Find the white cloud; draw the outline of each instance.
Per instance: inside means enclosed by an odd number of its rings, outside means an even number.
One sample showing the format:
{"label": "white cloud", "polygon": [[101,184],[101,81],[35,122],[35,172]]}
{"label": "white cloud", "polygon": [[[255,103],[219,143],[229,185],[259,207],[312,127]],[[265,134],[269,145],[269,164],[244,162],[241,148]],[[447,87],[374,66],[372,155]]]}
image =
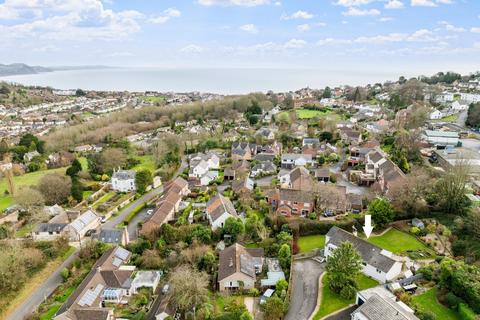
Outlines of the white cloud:
{"label": "white cloud", "polygon": [[411,6],[415,6],[432,7],[436,7],[437,5],[431,0],[411,0]]}
{"label": "white cloud", "polygon": [[394,19],[391,17],[383,17],[378,20],[381,22],[386,22],[391,21]]}
{"label": "white cloud", "polygon": [[476,49],[480,49],[480,42],[475,42],[477,43],[474,43],[473,47]]}
{"label": "white cloud", "polygon": [[442,4],[451,4],[454,2],[451,0],[436,0],[437,3]]}
{"label": "white cloud", "polygon": [[364,9],[366,10],[355,8],[357,7],[349,7],[348,11],[342,12],[342,15],[347,16],[377,16],[381,14],[381,13],[379,10],[375,9]]}
{"label": "white cloud", "polygon": [[205,6],[213,6],[217,5],[224,6],[240,6],[251,7],[270,4],[270,0],[198,0],[198,4]]}
{"label": "white cloud", "polygon": [[258,33],[258,30],[254,24],[247,24],[240,26],[239,29],[246,32],[254,34]]}
{"label": "white cloud", "polygon": [[134,54],[130,52],[124,51],[120,51],[122,52],[115,52],[105,55],[108,57],[113,57],[111,58],[118,57],[129,57],[134,56]]}
{"label": "white cloud", "polygon": [[303,48],[307,43],[306,41],[299,39],[291,39],[284,44],[284,48],[286,49],[297,48]]}
{"label": "white cloud", "polygon": [[273,4],[276,6],[280,6],[283,4],[279,1],[277,1]]}
{"label": "white cloud", "polygon": [[317,44],[318,46],[337,45],[342,45],[351,44],[352,42],[351,40],[343,39],[326,38],[318,41]]}
{"label": "white cloud", "polygon": [[314,17],[314,15],[306,11],[305,11],[300,10],[290,15],[283,14],[281,17],[282,20],[299,19],[310,19]]}
{"label": "white cloud", "polygon": [[480,33],[480,27],[473,27],[469,30],[473,33]]}
{"label": "white cloud", "polygon": [[180,52],[190,54],[198,54],[203,52],[204,50],[203,48],[199,46],[194,44],[191,44],[184,47],[180,50]]}
{"label": "white cloud", "polygon": [[420,29],[411,34],[401,33],[392,33],[384,35],[380,35],[368,37],[359,37],[353,41],[357,43],[377,44],[381,44],[403,42],[435,42],[440,40],[439,36],[435,36],[433,32],[427,29]]}
{"label": "white cloud", "polygon": [[457,27],[445,21],[441,21],[440,24],[445,26],[445,30],[452,32],[461,33],[466,31],[466,29],[462,27]]}
{"label": "white cloud", "polygon": [[180,17],[181,16],[181,12],[178,10],[174,8],[169,8],[165,10],[164,10],[161,15],[154,17],[153,17],[148,20],[150,23],[157,24],[161,24],[165,23],[171,19],[172,18]]}
{"label": "white cloud", "polygon": [[399,9],[404,8],[404,3],[398,0],[389,0],[388,3],[385,4],[385,8],[388,9]]}
{"label": "white cloud", "polygon": [[335,4],[341,6],[348,7],[365,5],[373,2],[377,0],[337,0]]}
{"label": "white cloud", "polygon": [[311,26],[308,24],[302,24],[297,26],[297,30],[301,32],[305,32],[311,30]]}

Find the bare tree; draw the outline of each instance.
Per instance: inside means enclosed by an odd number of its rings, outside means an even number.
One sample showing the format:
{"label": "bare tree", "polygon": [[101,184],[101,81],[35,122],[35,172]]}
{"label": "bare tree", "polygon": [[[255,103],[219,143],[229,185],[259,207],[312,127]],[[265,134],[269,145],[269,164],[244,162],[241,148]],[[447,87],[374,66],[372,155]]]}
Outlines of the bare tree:
{"label": "bare tree", "polygon": [[71,192],[71,180],[69,177],[63,176],[57,173],[44,175],[40,181],[38,185],[38,190],[42,193],[44,198],[47,205],[61,204],[66,202]]}
{"label": "bare tree", "polygon": [[448,213],[454,213],[463,212],[466,204],[465,200],[466,186],[470,169],[469,162],[457,159],[454,166],[453,166],[446,171],[445,175],[440,178],[437,183],[436,189],[439,201],[439,205],[441,209]]}

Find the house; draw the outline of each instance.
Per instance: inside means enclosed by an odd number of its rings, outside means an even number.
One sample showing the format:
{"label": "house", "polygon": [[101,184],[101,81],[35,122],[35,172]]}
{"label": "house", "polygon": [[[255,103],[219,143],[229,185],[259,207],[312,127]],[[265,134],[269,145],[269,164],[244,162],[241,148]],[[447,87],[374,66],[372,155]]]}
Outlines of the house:
{"label": "house", "polygon": [[265,161],[256,165],[252,168],[250,173],[250,177],[254,178],[260,175],[267,175],[276,173],[277,169],[277,168],[273,162],[269,161]]}
{"label": "house", "polygon": [[235,161],[232,165],[232,170],[236,171],[235,172],[235,178],[241,178],[247,176],[249,173],[250,167],[250,163],[246,160],[242,160],[240,161]]}
{"label": "house", "polygon": [[352,129],[347,127],[344,127],[339,129],[341,139],[347,143],[354,145],[358,145],[361,144],[362,140],[362,136],[361,132]]}
{"label": "house", "polygon": [[260,146],[257,146],[257,152],[264,153],[273,154],[277,156],[281,154],[282,152],[283,146],[281,142],[277,142],[276,140],[271,143]]}
{"label": "house", "polygon": [[212,182],[216,180],[219,176],[219,172],[217,171],[208,171],[201,177],[199,181],[201,186],[206,186],[210,184]]}
{"label": "house", "polygon": [[138,271],[135,276],[131,284],[131,294],[137,294],[139,289],[144,288],[151,288],[153,293],[157,288],[161,278],[163,272],[152,270],[148,271]]}
{"label": "house", "polygon": [[341,186],[329,184],[316,184],[313,192],[316,197],[316,206],[325,212],[336,213],[345,213],[349,208],[349,204],[347,196],[347,189],[345,186]]}
{"label": "house", "polygon": [[57,204],[50,206],[45,206],[44,209],[45,213],[50,217],[52,217],[60,215],[64,213],[65,213],[65,211],[62,207]]}
{"label": "house", "polygon": [[136,190],[135,180],[136,172],[133,170],[117,170],[119,171],[114,171],[114,172],[111,179],[111,185],[113,190],[120,192],[131,192]]}
{"label": "house", "polygon": [[382,286],[375,287],[357,292],[356,303],[359,307],[351,313],[351,320],[381,320],[385,319],[394,320],[420,320],[414,314],[414,310],[413,310],[401,301],[397,301],[396,296]]}
{"label": "house", "polygon": [[364,274],[382,283],[394,280],[402,273],[402,263],[394,258],[392,253],[376,246],[364,240],[359,238],[348,232],[335,226],[331,228],[326,235],[324,252],[327,258],[332,255],[334,250],[341,245],[341,243],[346,241],[350,242],[359,253],[362,258],[363,270],[362,270]]}
{"label": "house", "polygon": [[231,154],[232,160],[248,160],[246,161],[252,160],[252,158],[256,153],[257,147],[255,144],[251,144],[247,142],[236,142],[232,144]]}
{"label": "house", "polygon": [[82,146],[78,146],[74,148],[73,147],[73,151],[77,153],[83,153],[88,152],[93,150],[93,146],[91,145],[80,145]]}
{"label": "house", "polygon": [[309,147],[311,148],[320,145],[320,140],[317,138],[304,138],[302,141],[302,147]]}
{"label": "house", "polygon": [[219,289],[222,292],[240,289],[254,289],[257,278],[257,274],[261,273],[263,268],[264,254],[263,248],[246,248],[239,244],[236,243],[220,252],[219,257],[218,279]]}
{"label": "house", "polygon": [[438,163],[444,170],[451,170],[456,164],[463,165],[468,164],[469,170],[469,176],[476,177],[480,176],[480,153],[468,148],[461,147],[459,148],[447,148],[443,150],[434,150]]}
{"label": "house", "polygon": [[281,170],[278,175],[278,179],[282,188],[287,189],[292,189],[308,191],[312,190],[314,183],[313,179],[308,170],[304,167],[298,167],[289,171],[285,170]]}
{"label": "house", "polygon": [[397,165],[387,158],[379,148],[376,148],[367,153],[365,157],[365,167],[364,171],[360,176],[359,184],[369,186],[373,184],[376,184],[381,192],[388,194],[389,189],[394,185],[402,182],[405,178],[404,174]]}
{"label": "house", "polygon": [[[146,219],[142,225],[140,232],[141,234],[145,235],[150,233],[161,226],[161,225],[170,221],[174,220],[175,214],[179,209],[182,197],[181,188],[176,184],[170,185],[170,187],[157,203],[157,205],[154,213]],[[184,180],[182,182],[181,180],[177,181],[182,185]]]}
{"label": "house", "polygon": [[125,226],[123,229],[110,229],[102,228],[97,232],[92,235],[91,238],[109,244],[120,245],[124,246],[128,245],[129,241],[130,241],[129,236],[128,230]]}
{"label": "house", "polygon": [[106,320],[114,320],[113,308],[107,305],[113,303],[118,304],[128,303],[128,299],[131,295],[131,290],[132,276],[135,270],[135,266],[130,266],[126,265],[131,256],[131,252],[121,247],[116,247],[108,250],[102,255],[85,278],[56,313],[53,318],[55,320],[81,320],[85,319]]}
{"label": "house", "polygon": [[440,111],[438,109],[434,109],[429,115],[429,119],[432,120],[436,120],[440,119],[444,117],[444,114]]}
{"label": "house", "polygon": [[451,109],[455,111],[455,112],[459,112],[464,111],[468,109],[468,104],[462,104],[458,101],[454,101],[451,106]]}
{"label": "house", "polygon": [[330,173],[331,175],[329,168],[321,168],[315,170],[314,173],[315,178],[317,181],[326,183],[330,182]]}
{"label": "house", "polygon": [[273,162],[276,156],[274,153],[270,153],[262,152],[255,155],[253,160],[255,160],[261,162]]}
{"label": "house", "polygon": [[218,155],[212,152],[206,153],[199,153],[195,154],[190,157],[190,163],[189,178],[195,178],[199,179],[206,174],[211,170],[218,170],[220,167],[220,159]]}
{"label": "house", "polygon": [[229,217],[238,218],[237,213],[231,201],[227,198],[220,194],[219,194],[209,200],[206,207],[206,211],[208,219],[211,225],[212,230],[216,230],[219,228],[223,228],[225,222]]}
{"label": "house", "polygon": [[172,181],[168,183],[164,186],[164,192],[165,194],[171,191],[177,194],[181,197],[187,196],[190,192],[188,184],[188,182],[179,176]]}
{"label": "house", "polygon": [[273,131],[269,128],[264,127],[259,129],[258,129],[255,134],[255,137],[258,137],[262,139],[269,140],[273,140],[275,139],[275,135]]}
{"label": "house", "polygon": [[224,171],[224,180],[227,181],[231,181],[235,180],[235,170],[234,170],[231,168],[225,168]]}
{"label": "house", "polygon": [[243,194],[252,192],[254,189],[254,184],[255,184],[253,180],[249,178],[244,178],[246,179],[237,180],[232,182],[232,190],[237,194]]}
{"label": "house", "polygon": [[63,235],[63,231],[68,224],[64,223],[41,223],[36,227],[32,233],[32,236],[33,240],[38,241],[52,241]]}
{"label": "house", "polygon": [[273,189],[267,196],[267,201],[272,207],[274,211],[285,216],[298,215],[302,216],[306,216],[315,210],[315,196],[310,192],[300,190],[286,189]]}
{"label": "house", "polygon": [[70,223],[64,228],[66,234],[71,241],[80,241],[85,235],[88,230],[95,229],[100,225],[100,221],[101,219],[96,213],[89,209],[80,215]]}
{"label": "house", "polygon": [[281,160],[281,167],[285,169],[293,169],[294,167],[303,166],[313,166],[314,162],[312,158],[312,155],[306,154],[295,154],[287,153],[282,155]]}
{"label": "house", "polygon": [[423,139],[428,143],[438,148],[444,148],[448,146],[455,147],[459,145],[459,132],[437,131],[429,130],[425,130],[423,135]]}
{"label": "house", "polygon": [[40,156],[40,154],[37,150],[25,153],[23,158],[24,160],[24,162],[29,162],[33,160],[33,158]]}
{"label": "house", "polygon": [[354,146],[349,148],[349,155],[347,159],[348,166],[351,167],[364,163],[366,155],[372,150],[372,148],[364,147],[358,147]]}

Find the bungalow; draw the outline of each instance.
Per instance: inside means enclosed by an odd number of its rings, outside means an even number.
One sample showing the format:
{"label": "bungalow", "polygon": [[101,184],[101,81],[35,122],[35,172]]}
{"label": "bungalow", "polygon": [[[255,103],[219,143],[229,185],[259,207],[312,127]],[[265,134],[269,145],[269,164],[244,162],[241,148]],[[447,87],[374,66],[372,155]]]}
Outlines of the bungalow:
{"label": "bungalow", "polygon": [[33,240],[38,241],[52,241],[63,235],[63,231],[68,224],[64,223],[40,223],[35,229],[32,233],[32,236]]}
{"label": "bungalow", "polygon": [[255,137],[258,137],[267,140],[271,140],[275,139],[275,135],[273,131],[269,128],[264,127],[259,129],[258,129],[255,134]]}
{"label": "bungalow", "polygon": [[33,160],[33,158],[40,156],[40,154],[37,150],[25,153],[23,158],[24,160],[24,162],[29,162]]}
{"label": "bungalow", "polygon": [[85,235],[88,230],[95,229],[100,225],[101,218],[95,213],[89,209],[80,215],[74,220],[70,223],[64,228],[66,234],[71,241],[80,241]]}
{"label": "bungalow", "polygon": [[135,180],[136,172],[133,170],[117,170],[119,171],[114,171],[113,176],[112,174],[111,185],[113,190],[120,192],[131,192],[136,190]]}
{"label": "bungalow", "polygon": [[239,244],[236,243],[220,252],[219,257],[218,279],[219,289],[222,292],[240,289],[254,289],[257,275],[262,272],[264,259],[264,252],[263,248],[246,248]]}
{"label": "bungalow", "polygon": [[273,162],[275,158],[275,154],[273,153],[268,153],[262,152],[255,155],[253,160],[261,162],[265,162],[270,161],[268,162]]}
{"label": "bungalow", "polygon": [[444,114],[440,111],[438,109],[434,109],[429,115],[429,119],[432,120],[436,120],[440,119],[444,117]]}
{"label": "bungalow", "polygon": [[272,174],[276,173],[277,168],[273,162],[269,161],[265,161],[258,164],[254,166],[251,170],[250,177],[252,177],[253,178],[263,174],[264,175]]}
{"label": "bungalow", "polygon": [[394,258],[393,254],[386,250],[380,248],[362,239],[361,239],[346,231],[337,227],[332,227],[326,235],[324,252],[327,259],[332,255],[334,250],[341,245],[341,243],[346,241],[350,242],[361,255],[363,262],[363,273],[368,276],[373,278],[381,283],[385,283],[391,281],[400,276],[402,269],[402,263]]}
{"label": "bungalow", "polygon": [[129,235],[128,230],[125,226],[123,229],[111,229],[101,228],[99,232],[93,234],[91,238],[96,240],[101,241],[107,244],[121,245],[124,246],[128,245],[129,241]]}
{"label": "bungalow", "polygon": [[247,194],[253,191],[254,187],[254,182],[253,180],[249,178],[244,178],[246,179],[237,180],[232,182],[232,190],[233,190],[235,194]]}
{"label": "bungalow", "polygon": [[206,211],[208,219],[211,225],[212,230],[216,230],[223,227],[226,220],[230,217],[238,218],[238,216],[236,211],[231,201],[227,198],[220,194],[210,199],[206,207]]}
{"label": "bungalow", "polygon": [[426,142],[438,148],[444,148],[448,146],[452,146],[454,147],[458,146],[459,142],[459,132],[436,131],[430,130],[425,130],[423,137]]}
{"label": "bungalow", "polygon": [[273,210],[280,214],[287,216],[295,215],[306,216],[314,211],[315,205],[315,197],[311,192],[307,192],[299,190],[283,189],[275,189],[270,192],[267,196],[267,202],[272,206]]}
{"label": "bungalow", "polygon": [[206,186],[210,184],[211,182],[216,180],[219,176],[219,172],[217,171],[208,171],[201,177],[199,181],[201,186]]}
{"label": "bungalow", "polygon": [[292,154],[286,153],[288,154],[283,154],[281,158],[281,167],[287,169],[293,169],[294,167],[301,166],[313,166],[314,162],[312,158],[312,155],[300,154]]}
{"label": "bungalow", "polygon": [[302,141],[302,147],[312,147],[320,145],[320,142],[318,138],[304,138]]}
{"label": "bungalow", "polygon": [[93,150],[93,146],[91,145],[83,145],[72,148],[74,149],[72,150],[77,153],[83,153],[88,152]]}

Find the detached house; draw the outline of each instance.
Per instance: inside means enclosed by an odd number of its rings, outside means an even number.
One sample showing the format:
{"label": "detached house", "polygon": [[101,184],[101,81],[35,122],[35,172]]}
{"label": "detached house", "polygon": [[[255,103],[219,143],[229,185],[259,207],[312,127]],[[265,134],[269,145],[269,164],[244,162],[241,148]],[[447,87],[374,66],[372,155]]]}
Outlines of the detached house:
{"label": "detached house", "polygon": [[273,131],[269,128],[264,127],[259,129],[258,129],[255,134],[256,137],[259,137],[266,140],[271,140],[275,139],[275,135]]}
{"label": "detached house", "polygon": [[95,229],[100,225],[101,218],[95,213],[91,210],[87,210],[66,226],[64,230],[70,241],[78,241],[82,239],[85,235],[88,230]]}
{"label": "detached house", "polygon": [[210,152],[205,154],[199,153],[193,155],[190,159],[190,163],[189,178],[196,179],[200,181],[200,185],[208,185],[212,181],[218,176],[218,172],[212,170],[218,170],[220,167],[220,158],[214,153]]}
{"label": "detached house", "polygon": [[236,243],[220,252],[219,257],[219,265],[218,278],[219,290],[223,292],[231,290],[244,289],[250,289],[255,288],[256,276],[262,272],[264,259],[264,252],[263,248],[246,248],[239,244]]}
{"label": "detached house", "polygon": [[253,156],[255,155],[257,150],[257,146],[255,144],[251,144],[247,142],[236,142],[232,144],[231,154],[232,160],[248,160],[246,161],[252,160]]}
{"label": "detached house", "polygon": [[136,172],[133,170],[117,170],[119,171],[114,171],[111,181],[112,189],[117,191],[120,192],[131,192],[136,190],[135,180]]}
{"label": "detached house", "polygon": [[280,171],[278,177],[281,187],[285,189],[291,189],[307,191],[311,191],[313,187],[314,183],[313,178],[308,170],[304,167],[298,167],[288,171]]}
{"label": "detached house", "polygon": [[285,216],[298,215],[302,216],[306,216],[315,210],[315,196],[310,192],[303,191],[299,190],[285,189],[275,189],[270,192],[267,196],[267,201],[272,207],[274,211]]}
{"label": "detached house", "polygon": [[223,227],[226,221],[229,217],[238,218],[238,216],[232,202],[227,198],[220,194],[219,194],[209,200],[206,207],[206,211],[208,219],[211,225],[212,230],[216,230]]}
{"label": "detached house", "polygon": [[303,166],[313,166],[314,162],[312,158],[312,155],[308,154],[283,154],[281,158],[281,167],[285,169],[293,169],[294,167]]}
{"label": "detached house", "polygon": [[362,141],[362,137],[361,132],[352,129],[347,127],[343,127],[345,128],[340,128],[340,136],[342,140],[350,144],[357,145],[361,143]]}
{"label": "detached house", "polygon": [[394,257],[392,253],[376,246],[344,230],[337,227],[332,227],[326,235],[325,244],[325,255],[327,259],[332,255],[334,250],[341,245],[341,242],[349,241],[360,254],[363,260],[363,273],[368,276],[373,278],[381,283],[385,283],[393,280],[400,276],[402,272],[402,263]]}

